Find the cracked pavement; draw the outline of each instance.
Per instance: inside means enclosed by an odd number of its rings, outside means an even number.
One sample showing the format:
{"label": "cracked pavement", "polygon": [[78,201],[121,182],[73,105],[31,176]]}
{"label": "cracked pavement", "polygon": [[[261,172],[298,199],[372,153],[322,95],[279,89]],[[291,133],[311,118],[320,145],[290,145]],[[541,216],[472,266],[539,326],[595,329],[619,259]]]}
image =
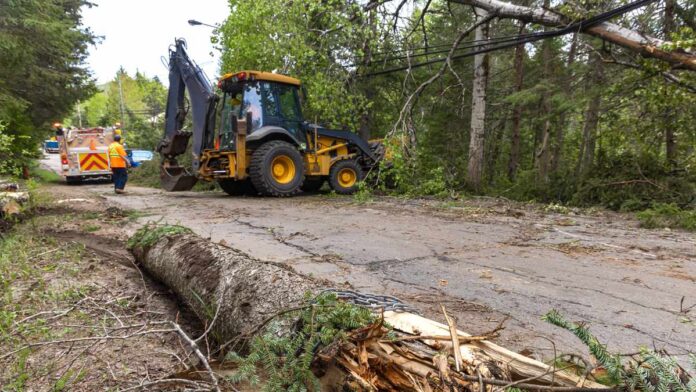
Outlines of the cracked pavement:
{"label": "cracked pavement", "polygon": [[696,351],[696,306],[688,312],[679,311],[696,303],[696,235],[687,232],[641,229],[626,215],[604,212],[593,216],[549,214],[532,205],[484,198],[454,204],[435,201],[380,198],[368,204],[356,204],[351,197],[307,195],[286,199],[251,197],[230,197],[221,192],[193,192],[167,193],[157,189],[129,187],[129,196],[115,196],[109,184],[72,187],[76,195],[87,191],[112,205],[148,213],[128,229],[132,231],[149,220],[185,225],[202,236],[240,250],[256,258],[285,263],[300,272],[324,279],[331,285],[366,292],[394,295],[422,310],[425,315],[440,320],[439,303],[458,318],[458,327],[470,333],[482,333],[494,328],[503,317],[511,318],[497,343],[540,359],[550,359],[554,352],[588,354],[576,337],[539,319],[553,307],[573,321],[585,322],[611,352],[635,352],[640,345],[666,350],[684,364],[687,351]]}

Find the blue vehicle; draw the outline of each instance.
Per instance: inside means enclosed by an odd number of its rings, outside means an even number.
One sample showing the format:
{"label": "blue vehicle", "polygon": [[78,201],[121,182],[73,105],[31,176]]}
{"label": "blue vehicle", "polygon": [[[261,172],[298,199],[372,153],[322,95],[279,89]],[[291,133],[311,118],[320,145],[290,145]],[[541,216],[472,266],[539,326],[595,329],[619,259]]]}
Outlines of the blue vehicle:
{"label": "blue vehicle", "polygon": [[44,141],[44,145],[43,145],[45,153],[59,153],[60,146],[58,141],[49,139]]}
{"label": "blue vehicle", "polygon": [[152,160],[154,155],[153,152],[146,150],[137,150],[127,149],[126,152],[129,160],[131,164],[131,167],[135,168],[141,165],[143,161],[148,161]]}

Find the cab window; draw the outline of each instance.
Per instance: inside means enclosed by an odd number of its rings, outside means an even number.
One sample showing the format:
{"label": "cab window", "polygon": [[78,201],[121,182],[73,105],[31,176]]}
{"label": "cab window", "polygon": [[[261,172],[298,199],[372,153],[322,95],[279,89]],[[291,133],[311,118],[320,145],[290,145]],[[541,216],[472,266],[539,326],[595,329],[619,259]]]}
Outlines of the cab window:
{"label": "cab window", "polygon": [[261,83],[256,82],[244,83],[243,99],[240,112],[241,118],[246,118],[248,112],[250,113],[252,118],[252,123],[250,127],[250,131],[256,130],[262,126],[264,122],[262,115],[262,102],[268,98],[262,98],[262,88]]}
{"label": "cab window", "polygon": [[300,117],[300,112],[298,104],[297,95],[297,89],[293,87],[284,85],[277,85],[277,91],[278,97],[280,104],[280,108],[281,114],[284,119],[288,121],[299,121]]}

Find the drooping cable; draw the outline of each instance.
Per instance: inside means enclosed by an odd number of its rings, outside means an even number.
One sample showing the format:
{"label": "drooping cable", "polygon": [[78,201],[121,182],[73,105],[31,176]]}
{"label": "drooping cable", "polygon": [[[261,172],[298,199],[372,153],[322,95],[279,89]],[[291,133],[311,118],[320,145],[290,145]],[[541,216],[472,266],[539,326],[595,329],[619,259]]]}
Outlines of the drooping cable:
{"label": "drooping cable", "polygon": [[[460,59],[476,55],[513,47],[521,44],[535,42],[543,39],[555,37],[575,32],[583,31],[598,24],[602,23],[616,16],[626,13],[654,2],[656,0],[638,0],[633,2],[586,19],[581,20],[570,24],[563,28],[557,30],[527,34],[525,38],[495,44],[483,43],[474,46],[481,48],[469,52],[449,57],[450,60]],[[391,73],[425,66],[445,61],[449,58],[445,57],[421,62],[414,64],[372,72],[361,75],[363,77],[373,76]]]}

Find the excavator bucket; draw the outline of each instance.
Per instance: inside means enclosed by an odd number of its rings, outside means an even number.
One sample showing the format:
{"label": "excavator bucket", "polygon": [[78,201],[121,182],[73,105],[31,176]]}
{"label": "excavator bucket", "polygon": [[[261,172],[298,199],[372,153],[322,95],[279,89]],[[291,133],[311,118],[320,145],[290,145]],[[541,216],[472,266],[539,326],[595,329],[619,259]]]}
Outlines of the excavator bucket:
{"label": "excavator bucket", "polygon": [[172,166],[168,167],[160,167],[160,180],[162,188],[169,192],[178,191],[187,191],[192,189],[197,182],[197,177],[191,174],[184,168],[180,166]]}

